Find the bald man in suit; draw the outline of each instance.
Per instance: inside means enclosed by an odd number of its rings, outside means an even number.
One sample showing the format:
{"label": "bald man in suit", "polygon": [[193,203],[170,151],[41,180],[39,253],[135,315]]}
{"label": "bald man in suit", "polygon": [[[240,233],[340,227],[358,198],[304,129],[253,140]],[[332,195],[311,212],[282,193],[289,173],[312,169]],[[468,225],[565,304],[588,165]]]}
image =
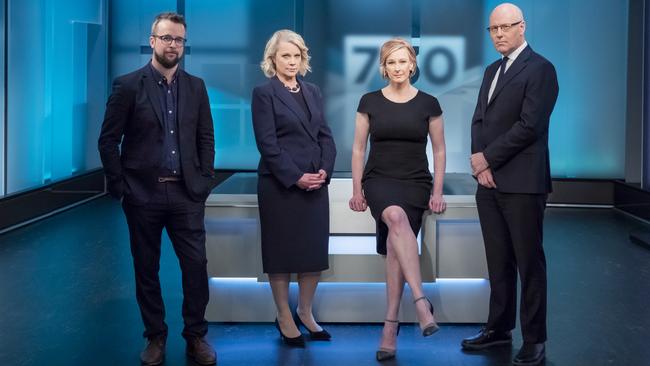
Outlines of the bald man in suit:
{"label": "bald man in suit", "polygon": [[478,335],[462,340],[462,348],[470,350],[480,350],[512,343],[511,331],[516,324],[517,277],[518,273],[522,284],[520,314],[523,345],[513,361],[514,365],[537,365],[545,359],[546,323],[546,262],[542,244],[544,212],[547,196],[551,191],[551,180],[548,145],[549,122],[558,94],[558,84],[554,66],[530,47],[524,37],[526,26],[521,10],[514,5],[506,3],[496,7],[490,15],[488,31],[495,47],[503,57],[486,68],[472,122],[472,150],[471,163],[473,174],[478,181],[476,200],[486,252],[491,289],[488,322]]}

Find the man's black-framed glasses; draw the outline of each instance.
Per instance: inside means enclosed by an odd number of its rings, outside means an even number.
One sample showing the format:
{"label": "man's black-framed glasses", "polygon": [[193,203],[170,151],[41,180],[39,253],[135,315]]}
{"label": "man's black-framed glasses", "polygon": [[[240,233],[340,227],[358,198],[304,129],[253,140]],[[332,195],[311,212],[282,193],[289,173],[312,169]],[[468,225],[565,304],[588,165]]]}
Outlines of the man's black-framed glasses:
{"label": "man's black-framed glasses", "polygon": [[500,28],[501,32],[506,32],[512,28],[512,27],[517,25],[523,22],[523,20],[520,20],[520,21],[513,23],[496,25],[487,27],[486,30],[487,30],[492,34],[496,34]]}
{"label": "man's black-framed glasses", "polygon": [[167,46],[171,45],[173,41],[174,42],[179,46],[183,47],[187,41],[188,40],[182,37],[173,37],[169,35],[163,35],[161,36],[152,34],[151,36],[160,39],[163,44]]}

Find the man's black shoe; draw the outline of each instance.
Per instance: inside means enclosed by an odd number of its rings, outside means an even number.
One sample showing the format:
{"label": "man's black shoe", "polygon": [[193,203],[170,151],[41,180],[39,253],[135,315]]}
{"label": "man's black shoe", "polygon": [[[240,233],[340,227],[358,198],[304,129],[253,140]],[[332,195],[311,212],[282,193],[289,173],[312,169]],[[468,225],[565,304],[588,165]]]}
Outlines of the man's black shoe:
{"label": "man's black shoe", "polygon": [[502,332],[493,330],[482,329],[478,334],[472,337],[466,338],[461,342],[462,349],[473,350],[479,350],[491,347],[502,345],[508,345],[512,343],[512,337],[510,331],[506,332]]}
{"label": "man's black shoe", "polygon": [[154,337],[148,339],[145,348],[140,355],[140,359],[143,365],[151,366],[163,364],[165,353],[166,336],[162,335]]}
{"label": "man's black shoe", "polygon": [[212,346],[206,341],[204,337],[192,337],[187,339],[187,343],[186,352],[187,356],[200,365],[212,365],[216,364],[216,353]]}
{"label": "man's black shoe", "polygon": [[531,366],[538,365],[544,360],[545,356],[545,343],[524,343],[518,353],[513,360],[513,365]]}

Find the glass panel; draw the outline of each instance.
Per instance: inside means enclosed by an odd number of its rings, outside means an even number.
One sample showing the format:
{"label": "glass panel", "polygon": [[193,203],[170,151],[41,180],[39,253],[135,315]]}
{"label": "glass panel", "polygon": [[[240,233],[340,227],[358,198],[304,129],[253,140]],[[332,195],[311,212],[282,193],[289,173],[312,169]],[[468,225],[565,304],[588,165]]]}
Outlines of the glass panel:
{"label": "glass panel", "polygon": [[257,170],[259,155],[256,146],[252,126],[250,107],[252,88],[266,80],[259,66],[267,40],[277,29],[294,27],[294,0],[261,1],[247,0],[204,0],[187,2],[188,37],[192,48],[191,55],[186,56],[186,71],[204,78],[209,93],[215,128],[215,165],[217,169]]}
{"label": "glass panel", "polygon": [[[451,173],[471,173],[468,161],[471,151],[470,127],[484,70],[483,59],[483,39],[485,31],[483,27],[483,8],[475,0],[462,0],[450,2],[438,1],[434,2],[422,1],[420,11],[421,37],[418,61],[420,73],[415,86],[437,97],[441,105],[445,124],[446,154],[446,172]],[[432,152],[430,146],[427,151],[431,168],[433,163]]]}
{"label": "glass panel", "polygon": [[[250,94],[253,87],[266,80],[258,66],[266,41],[275,30],[286,28],[300,30],[311,50],[313,72],[306,77],[321,87],[325,98],[325,113],[334,134],[338,150],[336,171],[349,171],[355,112],[360,95],[385,85],[378,72],[378,49],[383,41],[393,36],[402,36],[410,40],[414,29],[420,31],[418,40],[420,72],[414,85],[439,98],[444,112],[448,154],[447,171],[469,173],[468,163],[471,118],[485,67],[499,58],[485,30],[490,12],[500,1],[484,0],[436,1],[414,0],[327,0],[317,1],[285,0],[273,2],[262,0],[185,1],[190,52],[184,65],[189,72],[205,79],[210,94],[216,134],[216,167],[221,169],[256,170],[258,155],[253,138],[250,115]],[[599,178],[619,178],[624,176],[627,51],[627,23],[628,3],[608,0],[587,1],[583,0],[558,1],[524,0],[517,2],[526,16],[528,40],[532,48],[553,62],[558,72],[560,95],[551,121],[550,138],[552,173],[556,177]],[[159,11],[176,8],[176,1],[148,2],[138,1],[135,16],[133,2],[113,1],[110,9],[114,12],[113,37],[113,76],[134,70],[150,59],[150,52],[141,51],[140,46],[145,46],[151,19]],[[600,32],[601,24],[608,24],[607,32]]]}
{"label": "glass panel", "polygon": [[28,2],[12,1],[9,8],[8,70],[7,141],[7,193],[13,193],[67,177],[99,167],[96,141],[103,113],[102,106],[106,98],[106,70],[107,50],[105,27],[105,3],[99,0],[59,1],[40,0]]}
{"label": "glass panel", "polygon": [[118,76],[131,72],[145,65],[151,58],[152,53],[148,42],[151,31],[151,25],[155,16],[161,12],[170,11],[177,11],[177,0],[111,0],[110,5],[110,30],[111,38],[110,48],[111,68],[110,72],[111,80]]}
{"label": "glass panel", "polygon": [[307,1],[305,7],[304,37],[311,51],[313,74],[308,75],[308,80],[317,84],[321,89],[326,102],[325,109],[326,118],[332,130],[337,147],[336,171],[351,171],[351,151],[354,132],[354,122],[359,99],[364,93],[381,88],[385,84],[379,73],[378,58],[381,44],[393,36],[400,36],[410,39],[411,29],[411,1],[395,0],[358,0],[354,1],[337,0]]}
{"label": "glass panel", "polygon": [[[549,139],[551,170],[554,177],[573,178],[624,178],[625,160],[625,132],[627,89],[628,1],[598,0],[590,1],[580,0],[560,1],[525,0],[516,2],[524,13],[527,25],[526,37],[531,47],[553,63],[557,71],[560,93],[551,120]],[[495,61],[499,56],[490,44],[487,32],[485,32],[486,45],[484,56],[485,65]],[[487,26],[488,15],[492,8],[502,1],[486,1],[483,28]]]}

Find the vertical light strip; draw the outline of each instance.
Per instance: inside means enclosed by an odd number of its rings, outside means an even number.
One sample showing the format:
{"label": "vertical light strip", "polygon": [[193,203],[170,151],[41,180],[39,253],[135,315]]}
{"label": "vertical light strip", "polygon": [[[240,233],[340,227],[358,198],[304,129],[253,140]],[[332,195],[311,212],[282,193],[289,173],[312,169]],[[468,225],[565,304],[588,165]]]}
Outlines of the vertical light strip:
{"label": "vertical light strip", "polygon": [[304,26],[304,0],[294,0],[294,31],[299,34],[303,36]]}
{"label": "vertical light strip", "polygon": [[[411,23],[411,43],[415,51],[416,55],[419,55],[421,39],[421,18],[420,14],[421,10],[421,0],[412,0]],[[420,71],[418,67],[414,74],[411,78],[411,83],[416,83],[419,78]]]}
{"label": "vertical light strip", "polygon": [[[176,8],[176,12],[181,15],[186,16],[185,5],[185,1],[183,0],[177,0]],[[185,70],[185,59],[189,54],[189,47],[185,47],[184,52],[184,57],[182,57],[180,63],[180,67]],[[151,49],[146,44],[146,50],[145,54],[149,54],[151,53]]]}
{"label": "vertical light strip", "polygon": [[0,75],[2,88],[2,94],[0,97],[0,108],[2,108],[2,114],[0,118],[0,142],[2,145],[0,148],[0,197],[6,195],[7,179],[7,166],[6,162],[7,150],[7,107],[7,80],[8,76],[7,69],[7,46],[8,18],[7,14],[8,10],[8,0],[2,0],[2,4],[0,4],[0,12],[1,10],[0,18],[2,22],[2,33],[0,36],[0,40],[1,44],[0,49],[2,53],[0,60],[2,60],[2,75]]}
{"label": "vertical light strip", "polygon": [[420,15],[421,9],[421,0],[412,0],[411,25],[411,37],[413,40],[421,38],[421,19]]}
{"label": "vertical light strip", "polygon": [[650,57],[647,52],[650,52],[650,37],[648,33],[650,30],[650,0],[645,0],[643,7],[643,26],[644,30],[643,35],[643,96],[642,127],[643,135],[643,139],[641,143],[641,160],[642,168],[641,185],[643,189],[650,190]]}

